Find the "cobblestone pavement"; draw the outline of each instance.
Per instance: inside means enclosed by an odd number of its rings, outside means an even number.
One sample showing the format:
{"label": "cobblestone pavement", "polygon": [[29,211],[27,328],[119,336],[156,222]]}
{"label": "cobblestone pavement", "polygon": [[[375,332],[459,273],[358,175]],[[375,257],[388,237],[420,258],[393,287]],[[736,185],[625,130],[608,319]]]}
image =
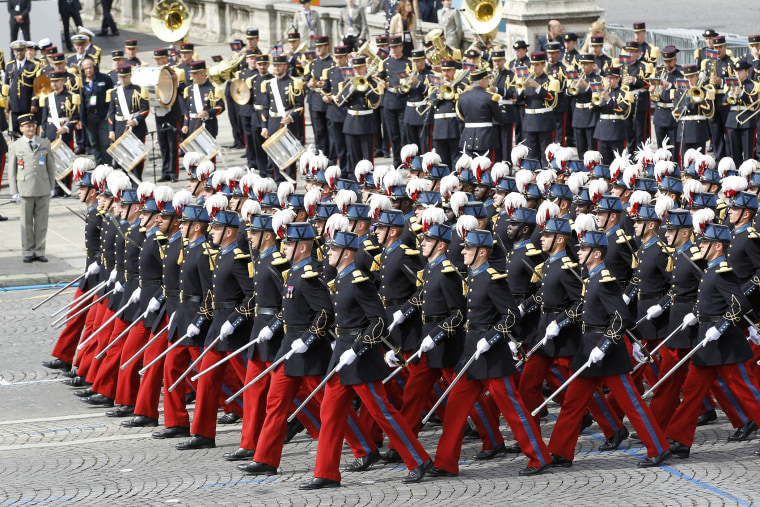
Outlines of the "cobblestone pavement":
{"label": "cobblestone pavement", "polygon": [[[382,464],[365,473],[344,473],[343,488],[305,493],[296,488],[311,477],[317,444],[302,433],[285,447],[280,475],[263,478],[242,475],[233,464],[221,460],[222,453],[238,447],[240,425],[220,427],[216,449],[182,452],[175,450],[173,441],[153,441],[149,429],[123,429],[117,420],[104,417],[104,409],[85,408],[60,381],[58,374],[44,369],[39,362],[46,359],[58,334],[50,328],[48,315],[71,296],[61,296],[32,313],[31,306],[53,292],[49,289],[0,292],[0,462],[0,506],[42,503],[97,505],[216,505],[228,504],[305,505],[341,504],[350,505],[494,505],[498,504],[611,505],[661,505],[760,504],[760,486],[757,481],[758,459],[754,455],[755,443],[726,443],[726,438],[732,429],[723,415],[715,423],[698,429],[691,459],[670,461],[658,469],[637,469],[636,463],[645,453],[638,441],[625,442],[633,447],[606,454],[595,452],[602,439],[595,424],[580,438],[574,467],[529,478],[519,478],[516,472],[527,464],[524,456],[500,458],[490,462],[474,462],[469,459],[479,450],[479,441],[465,441],[460,476],[454,479],[427,479],[413,486],[401,485],[404,469]],[[421,432],[421,443],[433,454],[441,427],[428,427]],[[550,417],[543,422],[543,435],[548,440],[558,408],[552,405]],[[505,425],[501,428],[509,445],[513,437]],[[351,454],[345,447],[342,461],[351,462]]]}

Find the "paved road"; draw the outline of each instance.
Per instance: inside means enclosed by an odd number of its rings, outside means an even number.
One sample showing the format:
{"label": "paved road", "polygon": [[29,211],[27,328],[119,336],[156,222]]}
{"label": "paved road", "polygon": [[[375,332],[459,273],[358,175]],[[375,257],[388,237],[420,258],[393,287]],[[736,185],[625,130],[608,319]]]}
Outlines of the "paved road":
{"label": "paved road", "polygon": [[[658,469],[637,469],[636,462],[644,453],[639,442],[627,441],[634,447],[603,454],[594,451],[601,442],[595,424],[580,438],[576,463],[571,469],[546,473],[534,478],[519,478],[516,472],[527,464],[523,455],[478,464],[469,460],[479,449],[478,441],[465,441],[460,476],[455,479],[428,479],[414,486],[400,484],[405,471],[386,464],[363,473],[345,473],[341,489],[310,493],[299,492],[296,486],[311,477],[317,444],[302,434],[285,447],[280,475],[261,479],[244,475],[220,458],[222,453],[237,448],[240,425],[221,427],[216,449],[187,452],[175,451],[172,442],[151,440],[149,430],[120,428],[119,421],[104,417],[104,410],[85,407],[59,381],[59,376],[39,366],[53,346],[57,334],[48,327],[48,315],[68,298],[62,297],[32,313],[30,307],[52,292],[48,289],[0,292],[0,429],[0,506],[33,503],[144,505],[292,504],[297,505],[345,504],[356,505],[467,505],[540,504],[569,505],[642,504],[687,505],[760,503],[760,486],[757,480],[758,459],[753,454],[757,443],[726,443],[726,437],[732,430],[724,417],[698,430],[691,459],[673,460]],[[421,442],[433,454],[440,434],[439,426],[422,431]],[[543,424],[544,439],[549,438],[558,407],[551,406],[551,415]],[[513,438],[507,426],[501,426],[508,443]],[[342,461],[351,462],[351,454],[345,447]]]}

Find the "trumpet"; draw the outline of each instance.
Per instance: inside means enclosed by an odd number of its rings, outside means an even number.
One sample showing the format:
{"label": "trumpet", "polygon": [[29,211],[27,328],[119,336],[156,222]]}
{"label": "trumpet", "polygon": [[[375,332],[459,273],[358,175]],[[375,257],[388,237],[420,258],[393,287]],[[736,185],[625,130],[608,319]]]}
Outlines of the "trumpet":
{"label": "trumpet", "polygon": [[529,80],[534,79],[535,76],[533,72],[530,72],[527,77],[521,80],[514,79],[512,86],[518,91],[524,91],[525,87],[525,83]]}
{"label": "trumpet", "polygon": [[661,101],[662,83],[667,77],[667,70],[663,68],[662,72],[659,78],[658,83],[655,87],[654,91],[653,91],[651,96],[651,100],[657,102]]}
{"label": "trumpet", "polygon": [[625,65],[624,67],[623,65],[623,72],[621,76],[621,83],[620,87],[621,91],[625,92],[626,93],[630,92],[630,86],[627,84],[622,84],[627,76],[629,75],[629,65]]}
{"label": "trumpet", "polygon": [[585,72],[581,72],[577,79],[573,80],[572,84],[568,85],[567,89],[567,93],[572,96],[575,96],[579,94],[578,86],[581,81],[585,80],[586,77]]}
{"label": "trumpet", "polygon": [[416,67],[399,87],[399,91],[403,94],[407,94],[411,90],[412,82],[418,74]]}
{"label": "trumpet", "polygon": [[738,101],[738,97],[741,95],[741,91],[737,94],[734,93],[734,88],[736,87],[731,87],[728,91],[727,95],[726,96],[726,100],[729,105],[736,105]]}
{"label": "trumpet", "polygon": [[604,94],[609,92],[610,87],[606,79],[607,78],[603,78],[603,82],[605,85],[604,89],[600,92],[596,92],[592,93],[591,101],[593,105],[599,107],[602,103],[602,98]]}

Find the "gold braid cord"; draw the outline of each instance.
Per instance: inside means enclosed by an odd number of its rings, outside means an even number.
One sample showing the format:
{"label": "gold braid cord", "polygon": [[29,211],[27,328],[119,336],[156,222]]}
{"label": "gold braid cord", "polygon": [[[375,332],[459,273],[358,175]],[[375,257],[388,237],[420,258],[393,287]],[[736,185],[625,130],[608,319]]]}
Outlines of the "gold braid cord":
{"label": "gold braid cord", "polygon": [[309,332],[314,335],[320,338],[324,337],[326,333],[326,328],[328,320],[327,312],[323,308],[309,328]]}
{"label": "gold braid cord", "polygon": [[616,310],[611,322],[609,326],[606,330],[604,334],[605,338],[610,339],[613,343],[617,344],[621,338],[621,331],[623,327],[623,321],[622,317],[618,311]]}
{"label": "gold braid cord", "polygon": [[461,310],[457,309],[456,312],[450,322],[444,321],[439,327],[446,333],[450,336],[456,332],[458,327],[460,327],[464,319],[464,317]]}
{"label": "gold braid cord", "polygon": [[494,328],[498,333],[504,334],[508,333],[517,323],[517,319],[514,313],[508,308],[506,317],[504,318],[502,322],[496,324]]}
{"label": "gold braid cord", "polygon": [[255,298],[251,297],[243,301],[243,303],[234,309],[243,316],[249,318],[253,316],[255,311]]}
{"label": "gold braid cord", "polygon": [[204,300],[202,305],[199,310],[199,313],[203,316],[209,319],[213,318],[213,295],[211,290],[209,289]]}
{"label": "gold braid cord", "polygon": [[582,307],[583,303],[582,300],[574,306],[571,305],[565,312],[570,319],[574,322],[580,321],[582,314]]}
{"label": "gold braid cord", "polygon": [[752,284],[756,286],[760,286],[760,276],[756,275],[755,275],[750,280]]}
{"label": "gold braid cord", "polygon": [[737,325],[741,319],[741,304],[736,296],[732,294],[731,299],[731,304],[728,310],[722,316],[733,325]]}
{"label": "gold braid cord", "polygon": [[361,337],[362,342],[367,345],[374,345],[380,343],[384,337],[386,330],[384,320],[381,316],[373,326],[367,328]]}

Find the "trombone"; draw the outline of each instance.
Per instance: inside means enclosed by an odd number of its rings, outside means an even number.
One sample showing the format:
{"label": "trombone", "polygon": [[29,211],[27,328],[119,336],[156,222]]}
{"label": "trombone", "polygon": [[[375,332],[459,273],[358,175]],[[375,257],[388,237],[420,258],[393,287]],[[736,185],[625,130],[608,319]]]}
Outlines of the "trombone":
{"label": "trombone", "polygon": [[[368,67],[364,76],[357,75],[352,77],[347,87],[344,87],[341,91],[341,95],[335,100],[335,104],[338,108],[344,106],[354,92],[365,93],[370,87],[369,77],[377,70],[377,66],[373,63],[371,67]],[[348,91],[344,96],[343,93],[346,89]]]}
{"label": "trombone", "polygon": [[[739,125],[743,125],[748,122],[753,118],[760,113],[760,98],[754,101],[754,102],[738,113],[737,112],[736,120]],[[750,113],[748,116],[744,117],[742,115],[746,113]]]}
{"label": "trombone", "polygon": [[456,97],[456,87],[461,82],[469,75],[470,70],[462,69],[457,74],[450,84],[441,84],[432,90],[426,103],[415,107],[415,111],[421,116],[424,116],[434,104],[433,98],[444,100],[454,100]]}
{"label": "trombone", "polygon": [[656,85],[654,90],[651,96],[651,100],[657,102],[661,101],[662,86],[662,82],[667,78],[667,71],[664,67],[662,71],[658,80],[658,84]]}

